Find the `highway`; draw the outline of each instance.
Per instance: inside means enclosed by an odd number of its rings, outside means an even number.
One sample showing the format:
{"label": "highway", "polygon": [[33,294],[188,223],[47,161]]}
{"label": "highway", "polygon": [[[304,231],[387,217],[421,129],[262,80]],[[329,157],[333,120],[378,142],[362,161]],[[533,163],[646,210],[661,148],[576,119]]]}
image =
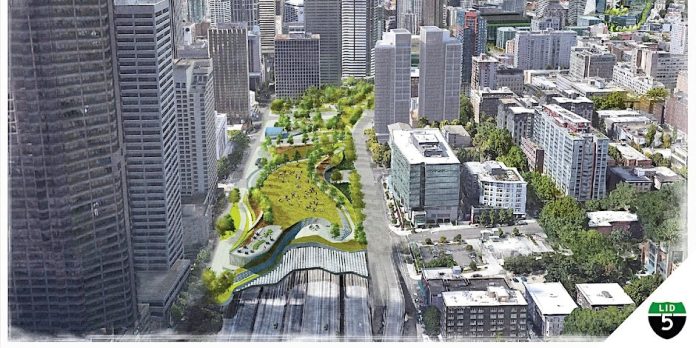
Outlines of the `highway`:
{"label": "highway", "polygon": [[361,177],[362,188],[366,205],[364,226],[367,238],[368,266],[370,277],[370,287],[372,311],[373,334],[377,336],[381,334],[383,340],[398,340],[402,337],[405,312],[404,296],[400,287],[397,272],[397,266],[392,254],[393,247],[399,245],[400,237],[390,232],[387,219],[387,209],[380,185],[380,178],[376,177],[372,169],[373,164],[365,142],[364,130],[372,126],[373,110],[365,110],[363,116],[354,127],[353,134],[357,157],[355,167]]}

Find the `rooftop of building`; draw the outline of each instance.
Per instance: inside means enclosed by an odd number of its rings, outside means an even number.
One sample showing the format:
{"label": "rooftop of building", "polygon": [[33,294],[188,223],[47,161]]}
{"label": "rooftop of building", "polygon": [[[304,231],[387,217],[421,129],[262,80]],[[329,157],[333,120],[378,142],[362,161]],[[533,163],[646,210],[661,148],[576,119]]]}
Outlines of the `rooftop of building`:
{"label": "rooftop of building", "polygon": [[588,225],[590,227],[610,227],[612,223],[619,222],[634,222],[638,221],[637,215],[626,211],[596,211],[594,212],[587,212],[586,215],[589,220]]}
{"label": "rooftop of building", "polygon": [[582,294],[591,306],[617,306],[634,304],[634,301],[630,298],[619,284],[615,283],[587,283],[583,284],[576,284],[576,286],[578,293]]}
{"label": "rooftop of building", "polygon": [[407,131],[412,130],[412,128],[409,124],[400,122],[395,123],[387,125],[389,131],[391,132],[393,130],[400,130]]}
{"label": "rooftop of building", "polygon": [[511,305],[522,306],[526,306],[527,303],[521,293],[517,290],[512,290],[504,287],[496,286],[488,286],[485,291],[477,290],[451,291],[442,293],[443,300],[446,307],[460,307],[483,306],[507,306]]}
{"label": "rooftop of building", "polygon": [[495,58],[491,56],[485,54],[481,54],[479,55],[471,57],[473,62],[486,63],[498,63],[498,60]]}
{"label": "rooftop of building", "polygon": [[623,110],[598,110],[596,111],[597,115],[601,118],[612,117],[623,117],[640,116],[642,115],[640,111],[631,109],[625,109]]}
{"label": "rooftop of building", "polygon": [[582,80],[574,80],[565,75],[558,76],[559,79],[565,79],[569,81],[574,89],[584,94],[591,93],[601,93],[622,92],[626,90],[616,85],[612,82],[608,82],[601,78],[596,77],[586,78]]}
{"label": "rooftop of building", "polygon": [[555,104],[544,104],[544,109],[549,112],[550,115],[555,118],[560,122],[564,124],[573,124],[580,125],[589,126],[590,121],[580,116],[575,113]]}
{"label": "rooftop of building", "polygon": [[484,181],[513,182],[526,183],[516,168],[508,167],[501,162],[493,161],[487,161],[485,162],[465,162],[464,165],[472,175],[477,175],[479,181]]}
{"label": "rooftop of building", "polygon": [[635,171],[634,168],[628,167],[620,167],[610,167],[608,170],[625,182],[639,182],[650,183],[651,181],[644,173]]}
{"label": "rooftop of building", "polygon": [[191,262],[186,259],[180,259],[175,262],[169,270],[161,271],[148,271],[136,272],[137,282],[138,286],[137,291],[139,302],[152,303],[163,303],[176,287],[183,277],[184,278],[189,269]]}
{"label": "rooftop of building", "polygon": [[624,159],[629,160],[637,160],[641,161],[645,160],[649,160],[647,156],[645,156],[642,152],[637,150],[631,146],[625,144],[619,143],[609,143],[609,146],[616,148],[620,153]]}
{"label": "rooftop of building", "polygon": [[439,129],[429,128],[422,128],[410,130],[394,130],[390,132],[393,143],[399,150],[410,164],[458,164],[460,163],[455,154],[449,146]]}
{"label": "rooftop of building", "polygon": [[317,40],[321,39],[319,34],[313,34],[309,32],[291,32],[293,33],[283,34],[276,34],[275,39],[276,40],[289,40],[310,39]]}
{"label": "rooftop of building", "polygon": [[534,113],[534,109],[518,106],[512,106],[508,109],[514,114],[532,114]]}
{"label": "rooftop of building", "polygon": [[575,98],[569,98],[561,96],[557,96],[550,98],[554,101],[559,104],[571,103],[575,104],[580,103],[592,103],[592,101],[588,98],[581,96],[579,96]]}
{"label": "rooftop of building", "polygon": [[166,0],[114,0],[114,5],[119,6],[135,6],[158,4],[157,3],[168,1]]}
{"label": "rooftop of building", "polygon": [[578,306],[560,282],[554,282],[552,283],[524,283],[526,291],[539,309],[542,315],[568,315]]}
{"label": "rooftop of building", "polygon": [[508,87],[504,86],[496,89],[492,89],[488,87],[476,90],[475,93],[482,97],[485,96],[495,97],[495,96],[503,94],[506,95],[514,95],[513,91]]}
{"label": "rooftop of building", "polygon": [[462,136],[470,136],[469,134],[466,130],[462,125],[446,125],[442,127],[442,128],[444,132],[456,134]]}

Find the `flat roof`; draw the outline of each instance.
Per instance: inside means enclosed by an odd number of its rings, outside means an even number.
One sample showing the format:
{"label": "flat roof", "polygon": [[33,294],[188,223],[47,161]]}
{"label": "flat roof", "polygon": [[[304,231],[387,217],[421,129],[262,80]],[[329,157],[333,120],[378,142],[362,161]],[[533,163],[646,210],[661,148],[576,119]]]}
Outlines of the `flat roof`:
{"label": "flat roof", "polygon": [[554,282],[552,283],[525,283],[525,289],[539,309],[542,315],[568,315],[578,306],[568,293],[560,282]]}
{"label": "flat roof", "polygon": [[411,130],[390,130],[391,138],[394,144],[399,150],[410,164],[418,164],[422,163],[429,164],[461,164],[455,154],[449,146],[446,140],[439,129],[431,128],[420,128]]}
{"label": "flat roof", "polygon": [[623,181],[630,182],[645,182],[649,183],[652,181],[646,176],[637,174],[632,170],[628,168],[622,167],[610,167],[609,170],[616,175],[620,177]]}
{"label": "flat roof", "polygon": [[590,227],[610,227],[612,222],[634,222],[638,221],[637,215],[626,211],[597,211],[593,212],[587,212],[586,215],[589,220],[588,225]]}
{"label": "flat roof", "polygon": [[620,117],[637,116],[641,116],[641,113],[639,111],[631,109],[626,109],[624,110],[597,110],[596,112],[600,118],[613,117]]}
{"label": "flat roof", "polygon": [[529,108],[517,106],[513,106],[508,108],[514,113],[517,114],[534,113],[534,110]]}
{"label": "flat roof", "polygon": [[469,136],[469,134],[466,130],[462,125],[444,125],[446,126],[442,127],[446,132],[451,133],[452,133],[464,136]]}
{"label": "flat roof", "polygon": [[576,287],[579,293],[583,295],[591,306],[617,306],[634,304],[634,301],[628,296],[620,285],[616,283],[587,283],[583,284],[576,284]]}
{"label": "flat roof", "polygon": [[526,183],[516,168],[508,167],[501,162],[493,161],[487,161],[485,162],[465,162],[464,165],[470,173],[477,176],[479,181],[504,182],[509,182]]}
{"label": "flat roof", "polygon": [[611,143],[608,145],[617,149],[621,153],[622,157],[628,160],[648,160],[648,157],[643,154],[643,153],[628,145],[619,143]]}
{"label": "flat roof", "polygon": [[509,305],[523,306],[528,305],[520,291],[510,289],[500,286],[489,286],[485,291],[471,290],[442,292],[442,297],[446,307],[458,307],[481,306],[511,306]]}

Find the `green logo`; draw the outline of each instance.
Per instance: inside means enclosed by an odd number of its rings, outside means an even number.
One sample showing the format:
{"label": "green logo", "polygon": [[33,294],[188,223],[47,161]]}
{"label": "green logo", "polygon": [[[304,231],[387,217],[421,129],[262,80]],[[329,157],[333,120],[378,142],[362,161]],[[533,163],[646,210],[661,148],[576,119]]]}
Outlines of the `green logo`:
{"label": "green logo", "polygon": [[685,324],[686,318],[686,311],[682,302],[653,302],[649,308],[649,314],[648,318],[650,325],[655,333],[659,336],[665,339],[669,339],[679,334]]}

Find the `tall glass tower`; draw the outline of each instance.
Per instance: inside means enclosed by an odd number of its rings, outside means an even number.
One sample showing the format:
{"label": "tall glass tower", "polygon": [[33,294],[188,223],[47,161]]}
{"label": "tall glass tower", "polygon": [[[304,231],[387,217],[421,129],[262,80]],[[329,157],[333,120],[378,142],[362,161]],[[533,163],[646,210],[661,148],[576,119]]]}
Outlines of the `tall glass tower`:
{"label": "tall glass tower", "polygon": [[125,183],[118,86],[115,82],[113,4],[112,0],[81,0],[78,5],[72,0],[10,0],[10,53],[9,64],[11,111],[9,116],[10,150],[10,237],[9,302],[10,324],[30,331],[64,332],[85,332],[102,329],[115,333],[132,325],[136,319],[136,299]]}

